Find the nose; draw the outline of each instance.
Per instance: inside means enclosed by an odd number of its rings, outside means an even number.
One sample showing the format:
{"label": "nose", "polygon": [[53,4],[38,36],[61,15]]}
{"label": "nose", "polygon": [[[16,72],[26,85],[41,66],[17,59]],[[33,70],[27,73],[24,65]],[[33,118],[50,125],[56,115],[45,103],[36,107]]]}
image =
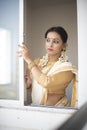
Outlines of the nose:
{"label": "nose", "polygon": [[51,39],[50,43],[50,47],[54,46],[53,45],[53,41]]}

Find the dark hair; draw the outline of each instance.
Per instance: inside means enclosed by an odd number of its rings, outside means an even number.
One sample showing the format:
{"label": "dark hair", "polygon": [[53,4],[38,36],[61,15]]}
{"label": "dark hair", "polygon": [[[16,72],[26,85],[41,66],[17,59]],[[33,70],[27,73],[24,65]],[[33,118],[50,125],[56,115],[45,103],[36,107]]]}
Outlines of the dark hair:
{"label": "dark hair", "polygon": [[45,38],[47,38],[47,34],[50,32],[55,32],[60,35],[63,42],[64,43],[66,43],[68,38],[68,35],[66,31],[63,27],[59,26],[55,27],[52,27],[47,30],[45,34]]}

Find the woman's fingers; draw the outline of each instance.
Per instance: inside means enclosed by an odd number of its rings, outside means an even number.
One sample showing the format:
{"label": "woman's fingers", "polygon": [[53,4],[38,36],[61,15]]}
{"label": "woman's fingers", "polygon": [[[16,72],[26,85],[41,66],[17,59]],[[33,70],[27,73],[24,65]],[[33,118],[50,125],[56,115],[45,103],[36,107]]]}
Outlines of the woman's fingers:
{"label": "woman's fingers", "polygon": [[19,49],[21,49],[21,51],[25,52],[29,52],[29,49],[25,46],[27,45],[21,44],[23,45],[18,45]]}
{"label": "woman's fingers", "polygon": [[25,49],[29,49],[28,48],[24,43],[24,41],[20,46]]}
{"label": "woman's fingers", "polygon": [[25,74],[24,78],[27,83],[28,80],[28,76],[26,75]]}
{"label": "woman's fingers", "polygon": [[23,57],[23,58],[28,64],[29,58],[30,60],[30,56],[29,49],[25,46],[27,45],[22,44],[20,45],[19,43],[18,48],[19,46],[19,51],[17,52],[19,57]]}
{"label": "woman's fingers", "polygon": [[19,55],[17,56],[22,57],[22,51],[20,51],[16,53]]}
{"label": "woman's fingers", "polygon": [[20,45],[18,45],[19,49],[23,49],[21,50],[25,49],[24,46]]}

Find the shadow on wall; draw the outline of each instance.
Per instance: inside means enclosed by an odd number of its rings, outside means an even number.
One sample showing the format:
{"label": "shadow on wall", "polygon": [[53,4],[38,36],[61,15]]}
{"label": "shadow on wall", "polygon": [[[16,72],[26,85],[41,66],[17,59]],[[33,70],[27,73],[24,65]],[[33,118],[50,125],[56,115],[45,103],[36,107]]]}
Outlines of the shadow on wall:
{"label": "shadow on wall", "polygon": [[[59,128],[56,128],[55,130],[87,130],[87,126],[86,125],[87,124],[87,103],[85,103],[78,111],[74,113],[72,117],[69,118],[68,120],[65,122]],[[85,127],[86,126],[86,127]]]}

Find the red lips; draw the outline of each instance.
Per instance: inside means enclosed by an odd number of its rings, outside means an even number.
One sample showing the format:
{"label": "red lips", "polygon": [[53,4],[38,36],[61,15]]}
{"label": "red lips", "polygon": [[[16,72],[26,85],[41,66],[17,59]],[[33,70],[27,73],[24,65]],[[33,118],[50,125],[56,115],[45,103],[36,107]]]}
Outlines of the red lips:
{"label": "red lips", "polygon": [[48,48],[49,51],[53,51],[53,49],[52,48]]}

